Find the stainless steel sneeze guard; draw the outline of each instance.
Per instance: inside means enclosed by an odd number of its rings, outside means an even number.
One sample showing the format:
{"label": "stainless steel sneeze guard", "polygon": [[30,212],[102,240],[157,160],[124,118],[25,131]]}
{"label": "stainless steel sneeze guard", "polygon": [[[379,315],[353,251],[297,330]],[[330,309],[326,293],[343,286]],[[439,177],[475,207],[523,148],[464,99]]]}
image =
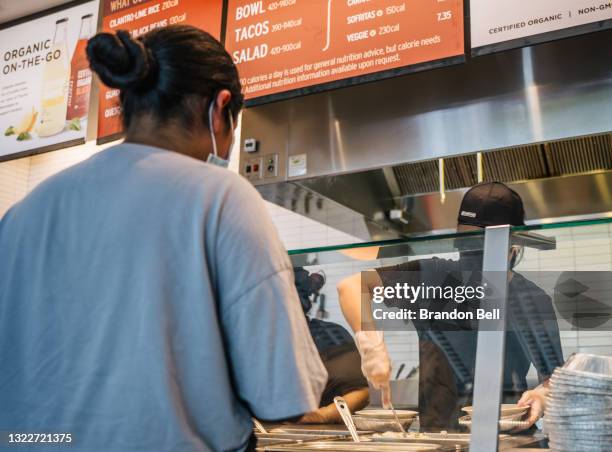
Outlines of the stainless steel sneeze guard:
{"label": "stainless steel sneeze guard", "polygon": [[[484,320],[479,323],[479,329],[476,353],[476,362],[474,382],[474,410],[471,434],[470,451],[475,452],[488,452],[498,450],[498,426],[504,366],[506,319],[505,313],[500,320]],[[483,273],[489,285],[490,296],[486,299],[487,305],[505,312],[507,300],[510,235],[510,226],[494,226],[486,228],[483,267]]]}

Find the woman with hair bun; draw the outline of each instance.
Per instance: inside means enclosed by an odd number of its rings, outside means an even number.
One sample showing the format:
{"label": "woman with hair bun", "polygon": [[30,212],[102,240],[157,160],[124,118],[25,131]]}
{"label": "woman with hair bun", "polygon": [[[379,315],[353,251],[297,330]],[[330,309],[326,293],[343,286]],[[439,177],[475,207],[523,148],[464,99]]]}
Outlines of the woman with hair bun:
{"label": "woman with hair bun", "polygon": [[71,433],[73,451],[176,451],[243,450],[255,447],[251,417],[269,420],[296,418],[317,408],[327,376],[303,318],[293,280],[292,266],[257,191],[241,177],[226,170],[236,119],[244,104],[237,69],[221,44],[204,31],[186,25],[156,29],[135,40],[126,32],[98,34],[89,41],[87,51],[91,67],[105,85],[119,89],[126,140],[44,181],[0,220],[0,408],[0,431]]}

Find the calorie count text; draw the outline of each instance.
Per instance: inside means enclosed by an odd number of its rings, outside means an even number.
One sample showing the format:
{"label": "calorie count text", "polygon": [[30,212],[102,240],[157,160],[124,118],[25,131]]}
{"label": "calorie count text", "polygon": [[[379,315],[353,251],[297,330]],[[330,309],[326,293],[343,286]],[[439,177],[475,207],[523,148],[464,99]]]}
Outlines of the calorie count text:
{"label": "calorie count text", "polygon": [[[234,37],[236,43],[242,42],[267,35],[276,32],[302,26],[304,20],[300,17],[271,25],[269,20],[265,20],[234,29]],[[270,49],[268,43],[262,43],[254,46],[235,50],[232,54],[235,64],[239,64],[252,61],[279,54],[301,49],[301,41],[298,43],[287,43]],[[281,7],[294,6],[297,0],[281,0],[272,2],[265,8],[261,0],[237,7],[235,13],[235,19],[237,23],[243,20],[264,14],[268,11],[273,11]],[[382,8],[364,12],[349,16],[345,19],[348,25],[388,15],[400,14],[406,12],[406,2],[387,6],[383,9]],[[380,25],[377,29],[368,30],[347,34],[346,38],[348,42],[354,42],[365,39],[370,39],[376,36],[400,32],[400,23]],[[348,7],[365,3],[369,1],[347,0]]]}
{"label": "calorie count text", "polygon": [[[178,24],[188,21],[187,11],[170,17],[161,19],[142,26],[129,32],[134,37],[140,36],[156,28],[164,27],[171,24]],[[128,23],[134,20],[157,14],[164,10],[178,7],[180,4],[180,0],[165,0],[155,5],[152,5],[137,12],[122,17],[129,16],[132,20],[125,20],[122,24]],[[112,105],[104,109],[104,118],[108,119],[120,116],[122,111],[116,100],[119,95],[119,90],[106,88],[106,92],[103,99],[107,102],[112,102]],[[112,29],[112,18],[108,26]],[[141,12],[146,10],[146,13]]]}
{"label": "calorie count text", "polygon": [[283,53],[292,52],[290,51],[300,50],[302,47],[302,42],[298,41],[293,43],[288,43],[281,45],[273,47],[270,50],[270,55],[277,55]]}
{"label": "calorie count text", "polygon": [[[119,27],[124,26],[133,22],[154,16],[164,11],[180,6],[180,0],[164,0],[155,4],[144,7],[136,11],[115,17],[109,17],[108,26],[111,29],[115,29]],[[180,23],[179,17],[184,15],[187,13],[183,13],[169,18],[160,20],[154,27],[146,26],[146,31],[136,34],[139,35],[145,33],[150,29],[166,26],[169,24],[173,24]]]}

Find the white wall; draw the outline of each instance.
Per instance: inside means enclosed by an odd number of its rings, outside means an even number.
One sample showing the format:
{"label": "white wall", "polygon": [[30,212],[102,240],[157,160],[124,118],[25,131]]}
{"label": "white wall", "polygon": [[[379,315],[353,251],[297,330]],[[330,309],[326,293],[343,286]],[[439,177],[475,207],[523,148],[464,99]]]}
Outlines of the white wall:
{"label": "white wall", "polygon": [[0,215],[1,217],[10,206],[26,195],[27,189],[30,164],[30,159],[21,159],[0,163]]}
{"label": "white wall", "polygon": [[97,152],[115,143],[97,146],[93,140],[82,145],[42,154],[0,163],[0,217],[15,203],[20,200],[43,180],[52,175],[87,158]]}

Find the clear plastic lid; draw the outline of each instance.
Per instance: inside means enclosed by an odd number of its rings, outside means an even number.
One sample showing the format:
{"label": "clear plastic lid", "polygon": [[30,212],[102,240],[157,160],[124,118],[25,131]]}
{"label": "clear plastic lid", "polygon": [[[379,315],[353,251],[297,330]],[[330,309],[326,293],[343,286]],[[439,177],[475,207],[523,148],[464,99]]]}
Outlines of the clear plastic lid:
{"label": "clear plastic lid", "polygon": [[598,355],[583,353],[576,353],[571,355],[565,363],[562,369],[589,374],[591,376],[600,377],[608,377],[612,378],[612,357],[608,356]]}

